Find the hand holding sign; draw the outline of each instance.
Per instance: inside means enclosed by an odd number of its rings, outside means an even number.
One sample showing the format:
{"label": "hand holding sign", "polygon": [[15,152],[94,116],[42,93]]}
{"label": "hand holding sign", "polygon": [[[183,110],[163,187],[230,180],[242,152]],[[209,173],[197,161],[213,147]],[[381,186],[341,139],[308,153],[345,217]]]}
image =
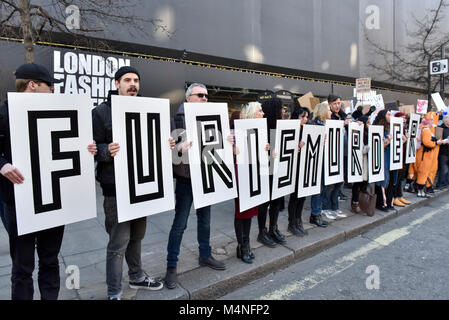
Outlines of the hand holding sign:
{"label": "hand holding sign", "polygon": [[20,171],[15,167],[8,163],[1,168],[0,173],[13,183],[16,184],[22,184],[24,180],[24,178]]}

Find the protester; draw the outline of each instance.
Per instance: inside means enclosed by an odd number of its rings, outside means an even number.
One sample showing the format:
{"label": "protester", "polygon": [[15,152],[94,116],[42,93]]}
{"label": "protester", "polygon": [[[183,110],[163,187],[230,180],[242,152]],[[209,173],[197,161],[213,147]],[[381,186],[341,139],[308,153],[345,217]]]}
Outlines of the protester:
{"label": "protester", "polygon": [[[348,139],[347,134],[348,130],[347,126],[351,121],[341,107],[341,98],[338,96],[333,94],[329,94],[327,100],[330,109],[332,113],[331,120],[339,120],[344,121],[344,126],[345,130],[344,134],[343,163],[344,180],[347,182],[347,163],[348,159],[347,155],[348,145]],[[326,205],[324,214],[331,219],[339,218],[337,217],[344,218],[348,216],[339,209],[338,200],[347,200],[348,198],[342,191],[343,182],[338,183],[326,186],[326,201],[323,201]]]}
{"label": "protester", "polygon": [[[273,199],[259,206],[258,218],[259,232],[257,240],[264,245],[271,247],[275,247],[277,243],[282,244],[286,243],[285,237],[280,232],[277,224],[281,203],[283,201],[283,197],[277,199]],[[277,120],[282,120],[282,103],[280,99],[276,98],[271,98],[271,99],[264,101],[262,105],[264,116],[267,120],[268,138],[270,142],[271,135],[275,133]],[[266,221],[268,208],[269,206],[269,232],[266,228]],[[270,193],[272,189],[273,177],[271,172],[269,178],[270,184]]]}
{"label": "protester", "polygon": [[[160,290],[164,287],[162,283],[146,275],[142,268],[141,255],[141,242],[144,237],[146,229],[146,217],[139,218],[129,221],[118,223],[114,165],[114,158],[120,150],[120,145],[112,140],[111,95],[132,96],[137,96],[139,92],[141,79],[139,73],[135,68],[126,66],[119,69],[115,74],[115,81],[116,91],[109,91],[107,100],[93,109],[93,134],[98,151],[96,157],[97,164],[96,177],[102,189],[104,198],[103,206],[105,214],[105,225],[109,238],[107,247],[106,270],[106,277],[108,296],[108,300],[121,300],[122,290],[123,260],[125,256],[129,271],[129,286],[134,289]],[[175,142],[170,141],[172,147]]]}
{"label": "protester", "polygon": [[363,181],[359,182],[353,183],[352,188],[351,211],[355,213],[360,213],[361,209],[359,205],[359,197],[360,191],[366,191],[368,184],[368,153],[370,148],[368,144],[368,128],[370,124],[369,116],[365,115],[356,115],[359,117],[354,120],[362,123],[364,127],[363,142],[363,146],[362,150],[363,158],[362,168],[363,172]]}
{"label": "protester", "polygon": [[[449,147],[446,142],[440,146],[438,158],[438,179],[437,188],[444,189],[448,187],[449,177]],[[443,131],[442,140],[449,140],[449,115],[445,115],[443,118],[443,122],[440,127]]]}
{"label": "protester", "polygon": [[[293,235],[298,236],[304,236],[309,233],[304,229],[302,219],[302,213],[306,197],[302,197],[298,198],[298,188],[299,182],[297,178],[295,191],[290,195],[288,206],[288,229]],[[292,115],[292,119],[297,119],[301,120],[300,138],[299,139],[300,143],[298,153],[305,144],[302,140],[303,125],[307,123],[310,113],[308,109],[299,106],[294,109]],[[299,160],[299,154],[298,159],[297,172],[299,172],[300,161]]]}
{"label": "protester", "polygon": [[402,161],[403,167],[396,171],[396,180],[392,175],[395,171],[390,171],[390,177],[388,186],[386,191],[387,205],[390,208],[392,208],[392,204],[399,207],[403,207],[411,204],[411,202],[403,198],[402,187],[402,181],[406,174],[406,166],[405,162],[406,156],[406,142],[410,135],[407,130],[408,124],[407,114],[402,112],[396,112],[393,117],[401,117],[403,120],[404,129],[403,130],[402,140],[403,162]]}
{"label": "protester", "polygon": [[[34,290],[32,274],[35,268],[35,249],[38,254],[38,285],[42,300],[57,300],[60,288],[60,276],[58,255],[61,247],[64,230],[64,226],[52,228],[19,236],[17,226],[14,190],[14,184],[22,184],[25,179],[31,179],[31,177],[24,177],[18,168],[12,165],[9,117],[9,109],[7,100],[0,108],[0,135],[2,139],[0,146],[0,194],[4,208],[6,227],[9,237],[10,256],[12,261],[11,290],[11,300],[33,300]],[[32,63],[19,66],[15,73],[16,80],[15,84],[17,92],[34,93],[52,93],[54,83],[60,82],[52,77],[49,72],[44,66]]]}
{"label": "protester", "polygon": [[[324,165],[322,169],[321,193],[317,194],[311,196],[311,214],[309,222],[318,226],[319,227],[327,227],[328,223],[322,219],[322,205],[324,197],[325,190],[324,179]],[[325,126],[326,120],[331,119],[332,112],[330,111],[329,106],[327,102],[323,102],[316,105],[314,110],[313,121],[312,123],[315,125]]]}
{"label": "protester", "polygon": [[410,172],[411,176],[416,179],[416,183],[418,188],[418,192],[417,196],[425,198],[429,196],[424,189],[425,187],[430,188],[432,185],[433,181],[431,178],[433,163],[435,155],[438,151],[436,147],[441,144],[446,144],[446,142],[437,139],[432,132],[433,122],[429,119],[424,119],[421,123],[421,148],[417,152],[416,157],[418,161],[415,164],[414,170],[417,172]]}
{"label": "protester", "polygon": [[[167,269],[165,277],[165,284],[167,288],[172,289],[177,286],[177,266],[183,234],[186,228],[189,215],[193,200],[189,163],[181,163],[174,165],[174,175],[176,180],[175,201],[175,214],[169,236],[167,248]],[[196,210],[197,220],[197,238],[199,246],[199,265],[209,267],[216,270],[225,270],[226,267],[224,263],[215,259],[212,255],[212,250],[210,244],[210,216],[211,206],[206,206]],[[197,103],[204,103],[208,101],[208,91],[205,85],[198,83],[193,83],[187,89],[185,93],[186,102]],[[172,131],[176,129],[181,130],[177,141],[182,140],[185,130],[185,125],[184,104],[181,104],[176,115],[172,120]],[[186,154],[192,146],[192,141],[183,141],[176,146],[179,155]]]}
{"label": "protester", "polygon": [[391,140],[390,129],[390,111],[386,109],[382,109],[377,115],[372,125],[379,125],[384,127],[384,180],[375,183],[375,191],[377,196],[376,201],[376,209],[386,212],[390,210],[387,203],[386,194],[386,189],[388,185],[390,176],[390,144]]}
{"label": "protester", "polygon": [[[257,206],[241,212],[239,208],[239,198],[234,198],[235,206],[234,226],[238,245],[236,249],[237,257],[246,263],[252,263],[255,258],[255,254],[251,251],[250,244],[250,239],[251,221],[253,217],[258,215],[258,208]],[[264,114],[260,102],[251,102],[243,108],[241,112],[239,111],[234,112],[231,116],[231,130],[234,129],[234,119],[244,119],[263,118]],[[238,172],[236,168],[236,179],[238,179]],[[269,144],[267,144],[266,151],[269,151]],[[237,154],[239,151],[237,150],[233,153]]]}

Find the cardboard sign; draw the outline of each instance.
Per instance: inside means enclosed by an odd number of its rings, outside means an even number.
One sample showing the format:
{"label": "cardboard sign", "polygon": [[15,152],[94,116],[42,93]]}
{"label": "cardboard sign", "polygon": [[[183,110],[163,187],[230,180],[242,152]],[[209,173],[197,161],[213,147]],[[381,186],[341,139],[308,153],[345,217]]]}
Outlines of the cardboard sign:
{"label": "cardboard sign", "polygon": [[324,161],[325,167],[324,174],[325,172],[325,185],[329,185],[341,182],[344,180],[343,162],[344,152],[344,121],[338,120],[326,120],[326,131],[327,137],[325,145]]}
{"label": "cardboard sign", "polygon": [[419,100],[418,98],[417,103],[416,113],[421,114],[426,114],[428,109],[428,100]]}
{"label": "cardboard sign", "polygon": [[312,106],[311,104],[311,100],[309,99],[314,98],[314,97],[312,93],[313,92],[309,92],[307,93],[299,98],[298,97],[298,101],[302,107],[306,107],[310,110],[312,111],[315,107],[315,105]]}
{"label": "cardboard sign", "polygon": [[234,125],[234,130],[236,147],[239,151],[236,157],[238,177],[239,208],[241,212],[257,206],[270,200],[269,179],[269,162],[268,153],[265,149],[267,143],[267,121],[265,117],[261,119],[251,119],[235,120]]}
{"label": "cardboard sign", "polygon": [[326,130],[325,126],[309,125],[303,125],[302,140],[305,144],[301,149],[300,153],[298,181],[298,198],[321,193],[322,168],[323,164],[324,140]]}
{"label": "cardboard sign", "polygon": [[415,106],[413,105],[403,105],[405,106],[400,106],[399,109],[400,112],[403,112],[407,114],[414,114],[415,112]]}
{"label": "cardboard sign", "polygon": [[19,169],[25,179],[22,184],[14,184],[14,188],[18,235],[22,235],[89,219],[96,217],[96,203],[94,158],[87,150],[88,144],[92,143],[92,135],[91,98],[86,94],[73,94],[69,95],[44,93],[8,93],[12,164]]}
{"label": "cardboard sign", "polygon": [[190,174],[192,178],[191,182],[195,209],[232,199],[237,197],[237,193],[232,145],[226,138],[230,136],[227,103],[184,103],[187,141],[192,141],[192,147],[188,150]]}
{"label": "cardboard sign", "polygon": [[431,96],[438,110],[438,111],[442,111],[446,109],[446,106],[440,95],[440,93],[436,92],[437,93],[433,93]]}
{"label": "cardboard sign", "polygon": [[283,196],[293,193],[295,189],[296,181],[297,164],[299,139],[301,120],[277,120],[276,129],[276,133],[275,152],[278,156],[274,159],[273,176],[273,182],[271,200],[277,199]]}
{"label": "cardboard sign", "polygon": [[172,163],[172,152],[169,145],[170,125],[169,100],[164,99],[113,95],[111,100],[112,116],[113,141],[118,143],[122,147],[114,159],[115,180],[117,204],[118,223],[124,222],[174,209],[175,205],[172,166],[163,164]]}
{"label": "cardboard sign", "polygon": [[360,78],[356,79],[356,91],[358,92],[365,91],[369,91],[371,88],[371,78]]}
{"label": "cardboard sign", "polygon": [[368,143],[369,147],[368,156],[368,182],[371,183],[379,181],[383,181],[385,179],[384,174],[384,156],[385,158],[384,149],[384,139],[383,141],[384,133],[384,126],[370,125],[368,128]]}
{"label": "cardboard sign", "polygon": [[390,144],[390,171],[402,169],[403,165],[403,143],[402,139],[403,133],[403,118],[390,117],[390,133],[392,137]]}

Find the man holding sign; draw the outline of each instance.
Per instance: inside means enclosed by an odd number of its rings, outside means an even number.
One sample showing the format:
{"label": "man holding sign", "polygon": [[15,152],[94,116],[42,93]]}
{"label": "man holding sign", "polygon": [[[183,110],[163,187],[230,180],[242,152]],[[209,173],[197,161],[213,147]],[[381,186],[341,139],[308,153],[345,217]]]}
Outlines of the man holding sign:
{"label": "man holding sign", "polygon": [[135,68],[126,66],[119,69],[115,75],[115,83],[117,91],[110,90],[107,101],[93,109],[93,125],[94,139],[98,148],[97,161],[97,179],[102,187],[104,198],[105,226],[109,236],[109,240],[107,248],[106,271],[106,280],[108,288],[108,300],[120,300],[122,292],[122,284],[123,260],[125,256],[129,269],[129,284],[131,288],[136,289],[159,290],[163,288],[163,283],[147,276],[142,269],[141,256],[141,242],[144,237],[146,229],[146,217],[136,219],[119,223],[118,221],[115,185],[114,158],[120,150],[120,145],[112,141],[112,120],[111,95],[137,96],[140,88],[140,75]]}
{"label": "man holding sign", "polygon": [[[22,184],[25,178],[30,179],[32,177],[24,177],[18,168],[12,164],[8,101],[0,107],[0,171],[1,175],[0,182],[1,196],[5,212],[6,224],[9,236],[10,254],[12,260],[11,293],[12,300],[32,300],[34,292],[32,274],[35,267],[35,248],[38,250],[39,261],[38,283],[42,300],[57,300],[60,287],[59,265],[58,256],[63,238],[64,226],[57,227],[18,236],[14,190],[14,184]],[[15,72],[16,80],[16,88],[17,92],[34,93],[53,93],[53,84],[60,81],[53,78],[45,67],[32,63],[20,66]]]}

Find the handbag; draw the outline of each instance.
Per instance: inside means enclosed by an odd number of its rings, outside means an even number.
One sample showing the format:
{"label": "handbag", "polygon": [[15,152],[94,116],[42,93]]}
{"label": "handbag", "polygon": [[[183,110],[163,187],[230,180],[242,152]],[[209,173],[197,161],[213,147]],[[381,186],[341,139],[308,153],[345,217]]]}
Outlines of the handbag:
{"label": "handbag", "polygon": [[370,192],[369,187],[368,187],[366,191],[360,191],[359,196],[359,208],[369,216],[373,216],[375,211],[376,205],[377,196],[374,192]]}

